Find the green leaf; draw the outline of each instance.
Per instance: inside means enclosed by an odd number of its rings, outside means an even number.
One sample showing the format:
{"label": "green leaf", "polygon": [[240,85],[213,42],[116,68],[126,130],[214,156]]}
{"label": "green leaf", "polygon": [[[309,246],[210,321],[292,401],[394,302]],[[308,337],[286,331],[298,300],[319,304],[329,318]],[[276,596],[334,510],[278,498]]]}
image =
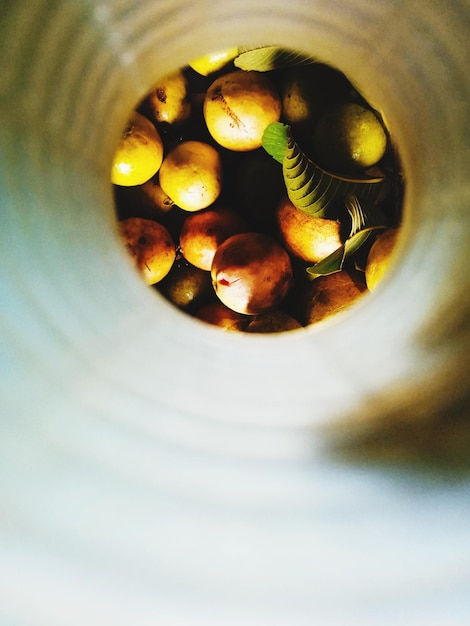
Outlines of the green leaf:
{"label": "green leaf", "polygon": [[351,228],[349,237],[353,237],[356,233],[373,228],[386,228],[388,221],[382,210],[377,206],[373,204],[363,202],[362,204],[354,194],[349,194],[345,199],[345,206],[351,218]]}
{"label": "green leaf", "polygon": [[272,123],[267,126],[263,134],[262,141],[262,146],[268,154],[281,164],[283,163],[285,154],[287,149],[289,129],[289,127],[282,123],[278,122],[276,123]]}
{"label": "green leaf", "polygon": [[359,249],[367,240],[374,230],[386,227],[387,221],[383,213],[374,205],[362,206],[356,196],[351,195],[346,198],[345,203],[347,209],[351,217],[351,229],[349,237],[344,244],[324,259],[314,265],[307,268],[307,272],[311,279],[341,271],[346,259],[356,253]]}
{"label": "green leaf", "polygon": [[247,71],[255,71],[264,72],[300,64],[314,63],[315,61],[311,58],[302,54],[272,45],[274,46],[265,46],[254,48],[250,48],[241,52],[234,60],[234,65],[240,69]]}
{"label": "green leaf", "polygon": [[326,172],[307,157],[292,136],[288,126],[287,147],[283,162],[283,173],[288,196],[294,206],[309,216],[325,217],[332,206],[342,204],[349,195],[357,196],[358,200],[373,204],[377,199],[385,178],[381,177],[373,178],[365,177],[348,178]]}
{"label": "green leaf", "polygon": [[314,279],[318,277],[328,275],[340,271],[343,266],[345,258],[345,245],[343,245],[325,258],[314,265],[307,268],[307,272],[310,278]]}

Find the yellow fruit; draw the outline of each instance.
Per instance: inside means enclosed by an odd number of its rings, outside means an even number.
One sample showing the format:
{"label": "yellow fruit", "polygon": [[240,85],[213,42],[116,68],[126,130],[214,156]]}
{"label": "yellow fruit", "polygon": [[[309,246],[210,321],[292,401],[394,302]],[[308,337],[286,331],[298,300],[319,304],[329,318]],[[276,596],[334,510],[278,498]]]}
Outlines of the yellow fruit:
{"label": "yellow fruit", "polygon": [[132,112],[114,155],[111,172],[111,180],[113,184],[124,186],[131,186],[143,184],[151,178],[160,168],[163,158],[163,144],[160,136],[154,125],[144,116],[137,112]]}
{"label": "yellow fruit", "polygon": [[190,62],[189,66],[198,73],[204,76],[207,76],[212,73],[221,69],[238,55],[238,48],[234,47],[226,50],[218,51],[201,57]]}
{"label": "yellow fruit", "polygon": [[187,141],[179,144],[168,153],[163,162],[159,172],[159,179],[160,185],[163,190],[177,206],[184,210],[192,212],[206,208],[214,202],[220,194],[222,181],[222,165],[219,153],[211,145],[198,141]]}
{"label": "yellow fruit", "polygon": [[191,111],[191,104],[188,97],[188,89],[187,80],[182,70],[178,70],[161,78],[153,88],[148,97],[148,103],[154,118],[157,123],[177,124],[184,122],[189,118]]}
{"label": "yellow fruit", "polygon": [[169,272],[176,257],[176,249],[171,235],[165,227],[157,222],[139,217],[125,219],[119,222],[119,229],[122,240],[137,269],[147,284],[151,285],[161,281]]}
{"label": "yellow fruit", "polygon": [[356,103],[350,102],[338,106],[322,115],[315,129],[313,138],[315,150],[322,165],[327,169],[344,173],[348,173],[369,168],[381,160],[385,153],[387,146],[387,136],[383,126],[374,112],[367,108]]}
{"label": "yellow fruit", "polygon": [[278,229],[284,245],[289,252],[304,261],[315,263],[323,259],[336,250],[342,245],[341,226],[339,221],[308,216],[294,206],[286,196],[278,205],[276,209],[276,220]]}
{"label": "yellow fruit", "polygon": [[208,89],[203,106],[204,117],[208,129],[215,141],[225,148],[235,151],[248,151],[261,147],[264,130],[271,123],[279,121],[281,112],[281,104],[280,97],[270,80],[259,72],[238,70],[224,75],[216,79]]}
{"label": "yellow fruit", "polygon": [[381,283],[389,268],[392,260],[392,256],[399,234],[399,227],[386,229],[378,235],[369,252],[367,259],[365,273],[366,283],[369,290],[372,291]]}

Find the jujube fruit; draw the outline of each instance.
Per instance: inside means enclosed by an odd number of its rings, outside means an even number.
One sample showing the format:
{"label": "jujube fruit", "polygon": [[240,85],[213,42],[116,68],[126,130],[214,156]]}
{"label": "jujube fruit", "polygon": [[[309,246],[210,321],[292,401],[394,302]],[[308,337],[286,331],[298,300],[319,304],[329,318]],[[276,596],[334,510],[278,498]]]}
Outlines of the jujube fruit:
{"label": "jujube fruit", "polygon": [[336,220],[309,216],[296,208],[288,198],[284,197],[279,203],[275,213],[277,226],[284,245],[289,252],[304,261],[315,263],[320,261],[342,246],[341,223]]}
{"label": "jujube fruit", "polygon": [[384,278],[388,271],[391,263],[393,254],[399,234],[399,228],[388,228],[379,234],[372,245],[368,254],[365,271],[365,278],[367,286],[370,291],[374,291]]}
{"label": "jujube fruit", "polygon": [[244,331],[248,322],[251,320],[251,317],[239,313],[228,307],[220,301],[216,301],[205,305],[199,309],[195,315],[196,318],[207,323],[229,331]]}
{"label": "jujube fruit", "polygon": [[160,185],[163,190],[177,206],[186,211],[198,211],[207,207],[217,199],[221,191],[222,181],[222,164],[220,156],[216,149],[204,142],[188,140],[177,145],[168,153],[164,159],[159,172],[159,179]]}
{"label": "jujube fruit", "polygon": [[266,312],[277,306],[286,296],[290,288],[293,276],[291,261],[286,251],[271,237],[262,233],[251,232],[234,235],[219,246],[214,257],[211,270],[212,281],[216,294],[224,304],[235,311],[245,314],[258,314]]}
{"label": "jujube fruit", "polygon": [[151,285],[159,282],[169,273],[175,259],[176,251],[174,242],[168,230],[161,224],[151,220],[138,217],[132,217],[119,221],[119,228],[120,235],[129,255],[132,259],[137,269],[147,284]]}
{"label": "jujube fruit", "polygon": [[162,77],[154,86],[147,98],[148,103],[154,119],[158,123],[165,123],[170,125],[177,124],[181,124],[187,120],[191,113],[191,105],[188,95],[188,84],[187,79],[182,70],[178,70]]}
{"label": "jujube fruit", "polygon": [[319,322],[343,312],[348,309],[359,300],[362,295],[368,291],[362,278],[358,273],[353,273],[343,270],[331,274],[317,278],[308,286],[304,294],[301,309],[301,320],[303,324],[310,325]]}
{"label": "jujube fruit", "polygon": [[154,125],[143,115],[135,111],[130,116],[114,154],[111,171],[111,182],[116,185],[131,186],[143,184],[151,178],[160,168],[163,158],[163,144],[159,133]]}
{"label": "jujube fruit", "polygon": [[246,223],[238,213],[225,207],[206,209],[206,210],[189,215],[185,220],[181,228],[179,241],[182,254],[193,265],[204,270],[210,271],[215,253],[220,244],[229,237],[246,229]]}
{"label": "jujube fruit", "polygon": [[314,131],[313,140],[314,147],[322,165],[328,169],[344,173],[352,173],[369,168],[378,163],[383,157],[387,148],[387,136],[384,128],[374,111],[353,101],[336,106],[322,115]]}
{"label": "jujube fruit", "polygon": [[261,147],[263,134],[268,124],[279,121],[281,112],[281,104],[280,97],[270,80],[259,72],[236,70],[217,78],[208,89],[203,106],[203,111],[208,130],[217,143],[225,148],[235,151],[248,151]]}

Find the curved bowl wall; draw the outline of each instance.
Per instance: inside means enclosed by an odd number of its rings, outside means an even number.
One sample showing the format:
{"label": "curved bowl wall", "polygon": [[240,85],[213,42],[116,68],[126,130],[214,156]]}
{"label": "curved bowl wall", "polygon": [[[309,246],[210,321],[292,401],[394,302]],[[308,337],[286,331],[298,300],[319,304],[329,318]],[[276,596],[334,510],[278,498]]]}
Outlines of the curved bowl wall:
{"label": "curved bowl wall", "polygon": [[[470,440],[468,425],[470,345],[470,183],[470,49],[467,42],[470,10],[463,0],[449,4],[387,0],[372,4],[363,0],[269,1],[121,1],[19,0],[3,9],[0,25],[0,212],[0,406],[4,516],[0,525],[4,557],[0,566],[7,582],[0,594],[6,623],[38,624],[129,623],[137,613],[139,623],[310,624],[313,615],[323,623],[395,623],[403,617],[448,624],[450,606],[454,623],[469,623],[465,595],[470,575],[469,493],[465,479],[449,484],[442,474],[409,474],[404,465],[381,467],[338,461],[327,448],[333,440],[344,445],[365,436],[374,452],[396,460],[423,457],[433,465],[437,457],[465,460]],[[212,49],[268,42],[298,48],[340,68],[384,115],[396,141],[407,179],[403,230],[396,263],[385,284],[338,323],[280,336],[228,335],[182,315],[140,282],[118,239],[109,174],[112,153],[128,113],[159,76]]]}

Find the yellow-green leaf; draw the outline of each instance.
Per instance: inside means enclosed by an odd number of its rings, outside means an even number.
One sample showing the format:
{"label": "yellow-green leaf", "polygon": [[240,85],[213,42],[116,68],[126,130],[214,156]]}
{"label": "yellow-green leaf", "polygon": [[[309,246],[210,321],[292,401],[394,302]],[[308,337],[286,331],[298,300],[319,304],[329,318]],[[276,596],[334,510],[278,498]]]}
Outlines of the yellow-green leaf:
{"label": "yellow-green leaf", "polygon": [[309,57],[293,51],[287,50],[281,47],[273,45],[274,46],[264,46],[256,48],[251,48],[241,52],[234,60],[234,65],[238,68],[247,71],[255,71],[264,72],[290,66],[316,62]]}
{"label": "yellow-green leaf", "polygon": [[289,126],[279,122],[272,123],[267,126],[263,134],[262,141],[262,145],[265,151],[272,157],[281,164],[283,163],[287,148],[289,130]]}

